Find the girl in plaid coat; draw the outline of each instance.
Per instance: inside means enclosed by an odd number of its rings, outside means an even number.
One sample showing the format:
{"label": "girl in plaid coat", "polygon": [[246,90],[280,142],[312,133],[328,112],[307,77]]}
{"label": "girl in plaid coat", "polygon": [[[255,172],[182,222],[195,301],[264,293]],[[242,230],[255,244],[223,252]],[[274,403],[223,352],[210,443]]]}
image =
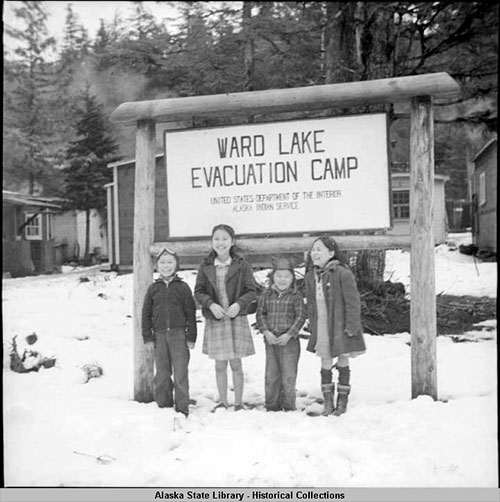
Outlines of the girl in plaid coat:
{"label": "girl in plaid coat", "polygon": [[231,368],[235,395],[234,406],[235,411],[243,409],[243,386],[244,378],[241,358],[255,354],[253,342],[247,317],[249,305],[256,299],[256,287],[252,269],[249,263],[235,251],[235,232],[229,225],[219,224],[212,231],[212,250],[199,267],[194,294],[202,309],[202,313],[205,318],[205,330],[202,351],[215,361],[215,373],[220,402],[214,409],[228,408],[227,390],[228,386],[227,371],[228,361]]}

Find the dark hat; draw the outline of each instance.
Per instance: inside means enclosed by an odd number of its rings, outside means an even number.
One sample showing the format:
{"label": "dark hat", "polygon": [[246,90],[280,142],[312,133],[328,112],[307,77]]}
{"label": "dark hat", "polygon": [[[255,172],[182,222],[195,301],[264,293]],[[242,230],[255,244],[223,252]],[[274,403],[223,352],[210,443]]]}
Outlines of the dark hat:
{"label": "dark hat", "polygon": [[294,266],[293,262],[290,258],[284,257],[275,257],[272,261],[273,272],[274,272],[278,270],[288,270],[294,273]]}
{"label": "dark hat", "polygon": [[176,261],[176,272],[178,271],[180,267],[180,263],[179,258],[176,252],[166,247],[164,247],[157,253],[156,258],[157,262],[163,254],[168,254],[172,256],[173,256]]}

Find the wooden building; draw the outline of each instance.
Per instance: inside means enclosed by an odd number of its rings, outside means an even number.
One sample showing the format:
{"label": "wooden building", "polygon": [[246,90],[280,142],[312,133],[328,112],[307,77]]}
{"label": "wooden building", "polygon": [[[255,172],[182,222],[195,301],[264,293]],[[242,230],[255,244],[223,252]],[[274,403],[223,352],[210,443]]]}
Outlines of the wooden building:
{"label": "wooden building", "polygon": [[[393,228],[387,232],[390,235],[410,235],[410,172],[392,172],[391,177],[392,207],[393,211]],[[445,201],[445,184],[449,180],[449,176],[443,175],[434,175],[434,206],[433,219],[434,241],[435,245],[445,243],[447,239],[448,227],[447,215]]]}
{"label": "wooden building", "polygon": [[[68,210],[53,216],[52,233],[58,246],[62,246],[62,250],[64,261],[79,261],[84,259],[86,235],[86,212],[82,210]],[[90,213],[89,244],[89,250],[91,257],[95,258],[95,262],[103,261],[107,260],[108,252],[107,223],[98,210],[92,209]]]}
{"label": "wooden building", "polygon": [[30,196],[14,192],[3,190],[3,270],[3,274],[9,274],[14,277],[38,273],[52,272],[56,265],[56,253],[52,227],[54,214],[59,213],[62,207],[53,200],[37,196]]}
{"label": "wooden building", "polygon": [[[125,269],[132,267],[133,257],[133,236],[134,202],[135,159],[125,161],[121,161],[108,164],[108,167],[113,169],[113,181],[106,185],[107,192],[108,230],[107,228],[109,262],[111,267]],[[155,241],[167,240],[167,200],[166,171],[164,165],[163,154],[157,154],[156,159],[155,221]]]}
{"label": "wooden building", "polygon": [[[15,277],[41,273],[51,273],[58,270],[62,263],[83,260],[85,248],[86,216],[85,211],[62,210],[62,199],[29,195],[3,190],[3,273]],[[107,259],[108,248],[107,227],[101,216],[96,210],[92,210],[90,224],[90,253],[96,264]]]}
{"label": "wooden building", "polygon": [[479,255],[484,254],[496,254],[497,244],[497,228],[496,224],[497,214],[497,139],[495,136],[483,146],[473,158],[474,168],[474,175],[472,181],[472,223],[473,243],[477,246]]}
{"label": "wooden building", "polygon": [[[135,159],[131,159],[108,164],[109,168],[113,169],[113,181],[107,185],[108,217],[108,239],[109,261],[112,268],[131,269],[133,260],[134,185],[135,181]],[[391,176],[393,212],[393,228],[386,233],[393,235],[403,236],[410,236],[410,223],[409,216],[410,172],[393,172]],[[167,198],[166,175],[163,152],[155,156],[156,167],[155,210],[154,242],[163,242],[167,240]],[[435,244],[445,243],[447,236],[447,224],[444,186],[449,177],[435,174],[434,228]],[[202,255],[195,257],[181,257],[181,262],[184,268],[197,267],[202,259]],[[257,255],[252,255],[251,260],[254,265],[268,263],[269,257]],[[190,204],[188,199],[185,204]],[[298,256],[300,260],[304,257]]]}

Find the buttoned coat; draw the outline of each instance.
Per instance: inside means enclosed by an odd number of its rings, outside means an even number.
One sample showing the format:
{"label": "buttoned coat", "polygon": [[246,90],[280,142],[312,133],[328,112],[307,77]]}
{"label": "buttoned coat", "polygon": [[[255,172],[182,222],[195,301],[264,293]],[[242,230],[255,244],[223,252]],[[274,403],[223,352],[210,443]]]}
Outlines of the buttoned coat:
{"label": "buttoned coat", "polygon": [[185,333],[187,340],[194,343],[197,337],[196,307],[190,287],[179,276],[174,276],[168,285],[160,278],[150,285],[145,296],[142,309],[142,332],[143,336],[148,337],[153,336],[161,331],[180,329]]}
{"label": "buttoned coat", "polygon": [[[239,316],[247,315],[250,304],[256,299],[257,291],[252,269],[251,265],[243,258],[239,256],[233,257],[229,266],[225,280],[226,290],[229,302],[229,304],[238,303],[240,307]],[[218,294],[217,288],[216,273],[215,266],[212,259],[206,259],[200,266],[198,272],[194,290],[194,295],[201,307],[203,316],[210,319],[216,319],[209,308],[214,302],[222,306],[222,301]]]}
{"label": "buttoned coat", "polygon": [[[366,350],[361,323],[361,308],[359,294],[354,276],[351,271],[342,265],[336,260],[332,260],[320,276],[327,308],[327,319],[331,353],[332,357],[355,352],[361,352]],[[308,351],[315,352],[318,331],[317,320],[315,270],[310,270],[305,277],[305,289],[307,304],[307,311],[310,324],[311,334],[307,347]]]}

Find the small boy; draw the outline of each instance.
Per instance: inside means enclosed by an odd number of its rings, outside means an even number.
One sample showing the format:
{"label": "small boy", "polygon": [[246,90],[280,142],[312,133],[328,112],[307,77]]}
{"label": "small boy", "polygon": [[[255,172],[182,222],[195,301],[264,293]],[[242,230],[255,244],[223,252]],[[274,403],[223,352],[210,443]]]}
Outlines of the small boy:
{"label": "small boy", "polygon": [[175,410],[188,416],[189,398],[188,365],[190,357],[189,349],[194,349],[197,335],[196,314],[196,307],[190,288],[177,274],[179,267],[179,259],[176,253],[164,247],[157,256],[157,267],[160,277],[148,288],[144,300],[142,312],[142,335],[145,343],[154,343],[155,373],[153,384],[153,395],[155,400],[160,408],[173,406],[175,401]]}
{"label": "small boy", "polygon": [[299,332],[305,321],[306,312],[302,294],[296,287],[294,269],[292,261],[287,258],[279,258],[273,261],[273,268],[270,278],[270,286],[259,298],[256,316],[258,329],[264,334],[266,355],[265,380],[265,406],[267,411],[291,411],[296,409],[296,384],[298,363],[300,352]]}

